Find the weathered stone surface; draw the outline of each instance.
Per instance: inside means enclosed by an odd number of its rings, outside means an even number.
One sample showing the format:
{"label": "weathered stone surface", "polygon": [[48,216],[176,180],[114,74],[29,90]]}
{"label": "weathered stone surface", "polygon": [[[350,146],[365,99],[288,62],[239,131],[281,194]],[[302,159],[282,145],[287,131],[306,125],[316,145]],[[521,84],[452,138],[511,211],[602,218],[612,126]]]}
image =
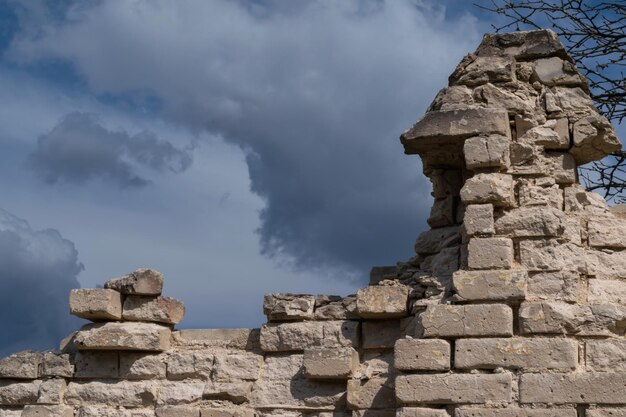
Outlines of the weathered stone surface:
{"label": "weathered stone surface", "polygon": [[218,382],[208,381],[203,392],[203,398],[215,400],[225,400],[237,404],[241,404],[250,401],[252,393],[253,382],[240,381],[232,382]]}
{"label": "weathered stone surface", "polygon": [[608,206],[605,200],[599,194],[592,192],[588,192],[579,184],[575,184],[564,188],[564,207],[566,212],[580,212],[585,211],[587,212],[605,214],[608,210]]}
{"label": "weathered stone surface", "polygon": [[[560,87],[558,86],[551,89],[556,103],[556,109],[549,109],[549,105],[547,110],[549,113],[556,112],[564,112],[566,116],[576,119],[582,116],[586,116],[591,113],[596,113],[593,103],[589,95],[579,87]],[[548,95],[546,92],[546,102]]]}
{"label": "weathered stone surface", "polygon": [[622,404],[626,395],[626,373],[615,372],[613,373],[574,373],[562,374],[558,373],[530,374],[521,374],[520,385],[520,403],[528,403],[565,404],[571,403],[576,404]]}
{"label": "weathered stone surface", "polygon": [[348,406],[352,409],[387,409],[396,407],[396,401],[394,389],[394,383],[393,379],[387,378],[375,378],[363,381],[354,379],[349,380],[347,386],[347,400]]}
{"label": "weathered stone surface", "polygon": [[75,369],[75,378],[119,378],[119,352],[103,351],[105,352],[95,351],[84,351],[82,352],[77,352],[74,359]]}
{"label": "weathered stone surface", "polygon": [[261,348],[267,352],[290,351],[302,351],[306,348],[313,347],[354,347],[358,346],[358,327],[359,323],[355,321],[325,321],[323,322],[273,323],[266,324],[261,329]]}
{"label": "weathered stone surface", "polygon": [[308,320],[314,318],[315,297],[311,295],[296,294],[274,293],[274,294],[265,294],[263,306],[264,313],[270,321],[299,320]]}
{"label": "weathered stone surface", "polygon": [[521,113],[528,113],[533,111],[535,99],[533,96],[528,97],[521,94],[519,90],[514,92],[504,86],[501,87],[488,83],[474,89],[473,93],[473,97],[476,103],[484,104],[485,107],[490,108],[506,109],[510,115]]}
{"label": "weathered stone surface", "polygon": [[555,56],[569,59],[564,48],[555,32],[548,29],[543,30],[521,31],[506,33],[486,34],[476,52],[480,56],[497,56],[510,55],[518,59],[528,59],[550,57]]}
{"label": "weathered stone surface", "polygon": [[173,405],[188,404],[196,402],[202,399],[206,383],[202,382],[192,381],[165,381],[160,384],[156,401],[157,405]]}
{"label": "weathered stone surface", "polygon": [[251,404],[257,407],[264,408],[291,409],[296,408],[304,410],[308,409],[319,410],[330,410],[340,408],[345,405],[346,387],[345,381],[333,382],[329,381],[322,384],[304,379],[295,379],[291,380],[276,380],[269,384],[259,384],[252,394]]}
{"label": "weathered stone surface", "polygon": [[0,360],[0,378],[25,379],[35,379],[39,378],[41,372],[43,355],[41,353],[32,351],[22,351],[1,359]]}
{"label": "weathered stone surface", "polygon": [[137,409],[139,408],[128,409],[112,408],[104,406],[84,406],[79,408],[77,417],[155,417],[155,412],[151,409],[147,408]]}
{"label": "weathered stone surface", "polygon": [[527,275],[526,271],[502,270],[468,271],[458,270],[453,275],[453,287],[456,292],[457,296],[463,300],[469,300],[473,301],[488,300],[503,301],[524,299],[526,294],[526,285]]}
{"label": "weathered stone surface", "polygon": [[459,369],[494,369],[499,367],[521,369],[575,369],[578,363],[578,344],[575,340],[563,338],[527,338],[513,337],[515,338],[463,339],[457,340],[455,346],[455,367]]}
{"label": "weathered stone surface", "polygon": [[461,337],[484,336],[512,336],[513,316],[510,306],[499,304],[487,304],[483,305],[433,305],[428,307],[426,311],[419,316],[423,330],[424,337]]}
{"label": "weathered stone surface", "polygon": [[140,268],[133,272],[118,278],[107,281],[104,285],[104,288],[117,290],[123,294],[148,295],[161,295],[163,284],[163,275],[159,272],[155,270],[147,268]]}
{"label": "weathered stone surface", "polygon": [[[337,296],[332,296],[320,295],[316,297],[315,306],[315,320],[341,320],[358,319],[359,317],[356,308],[356,295],[350,295],[345,297]],[[373,281],[372,277],[370,277],[370,284],[378,283],[378,281],[374,282]]]}
{"label": "weathered stone surface", "polygon": [[609,121],[604,117],[597,114],[593,114],[575,122],[573,128],[573,146],[569,151],[579,165],[600,159],[621,148],[621,142],[617,137]]}
{"label": "weathered stone surface", "polygon": [[503,373],[499,374],[441,374],[419,375],[405,375],[396,377],[396,397],[403,404],[481,404],[495,402],[510,402],[512,393],[512,382],[510,373]]}
{"label": "weathered stone surface", "polygon": [[49,351],[43,353],[42,370],[42,376],[47,377],[71,377],[74,372],[74,365],[72,365],[69,358],[69,354]]}
{"label": "weathered stone surface", "polygon": [[263,363],[263,356],[259,354],[248,352],[221,352],[215,354],[215,360],[213,369],[212,378],[217,381],[244,380],[254,380],[258,379],[261,367]]}
{"label": "weathered stone surface", "polygon": [[525,302],[521,304],[519,313],[520,319],[520,328],[523,334],[576,334],[584,336],[607,336],[624,334],[626,319],[626,307],[607,304],[587,306],[555,302],[547,302],[539,303]]}
{"label": "weathered stone surface", "polygon": [[549,86],[561,85],[566,86],[584,86],[586,82],[571,62],[562,60],[561,58],[555,57],[537,59],[534,64],[534,70],[532,80],[535,80]]}
{"label": "weathered stone surface", "polygon": [[588,371],[609,372],[613,372],[626,371],[626,339],[605,339],[603,340],[589,340],[585,342],[586,346],[585,351],[585,363]]}
{"label": "weathered stone surface", "polygon": [[435,200],[431,209],[427,222],[433,228],[455,225],[456,205],[457,198],[453,196],[448,196],[441,199]]}
{"label": "weathered stone surface", "polygon": [[119,320],[122,316],[122,297],[119,292],[111,289],[73,289],[70,293],[69,304],[70,302],[70,314],[83,318],[93,320]]}
{"label": "weathered stone surface", "polygon": [[189,378],[198,379],[209,379],[213,368],[215,358],[214,354],[208,351],[180,351],[170,353],[167,362],[167,378],[171,380],[180,380]]}
{"label": "weathered stone surface", "polygon": [[555,272],[542,272],[529,274],[527,281],[527,299],[564,301],[571,302],[576,301],[580,290],[580,274],[572,271],[557,271]]}
{"label": "weathered stone surface", "polygon": [[352,348],[335,348],[331,349],[325,348],[313,348],[311,349],[305,349],[303,358],[304,374],[311,379],[348,379],[359,366],[359,356],[356,350]]}
{"label": "weathered stone surface", "polygon": [[434,111],[428,113],[411,128],[401,135],[401,141],[407,154],[412,154],[427,151],[434,145],[456,142],[462,139],[474,136],[493,134],[498,134],[510,138],[510,131],[508,117],[506,110],[494,109],[477,109]]}
{"label": "weathered stone surface", "polygon": [[0,380],[0,405],[14,406],[37,403],[41,381],[24,382],[16,380]]}
{"label": "weathered stone surface", "polygon": [[21,415],[23,417],[74,417],[74,411],[73,407],[62,405],[26,405]]}
{"label": "weathered stone surface", "polygon": [[520,242],[520,258],[522,266],[531,271],[557,271],[561,270],[578,271],[585,274],[587,270],[586,256],[580,247],[570,243],[561,243],[555,240],[545,239],[540,240],[525,240]]}
{"label": "weathered stone surface", "polygon": [[362,362],[360,365],[358,370],[353,374],[353,378],[360,379],[370,379],[376,377],[392,377],[396,375],[397,371],[394,366],[394,352],[387,349],[382,350],[368,350],[363,352],[362,357]]}
{"label": "weathered stone surface", "polygon": [[205,408],[200,410],[200,417],[256,417],[254,410],[241,408],[237,409],[233,408],[219,409],[217,408],[213,409],[209,408]]}
{"label": "weathered stone surface", "polygon": [[369,286],[358,290],[357,295],[357,311],[360,316],[364,318],[389,318],[402,317],[408,315],[407,307],[409,288],[403,285],[395,285],[393,286]]}
{"label": "weathered stone surface", "polygon": [[494,222],[494,212],[492,204],[471,204],[466,207],[463,219],[463,227],[464,233],[468,236],[488,236],[495,233]]}
{"label": "weathered stone surface", "polygon": [[540,146],[546,149],[556,150],[561,149],[569,149],[569,136],[562,136],[553,129],[544,125],[531,128],[521,136],[518,136],[518,142],[523,143]]}
{"label": "weathered stone surface", "polygon": [[443,409],[428,408],[408,407],[400,407],[397,412],[397,417],[449,417],[449,414]]}
{"label": "weathered stone surface", "polygon": [[450,369],[450,345],[446,340],[430,339],[410,339],[400,339],[395,343],[394,354],[394,364],[397,369],[405,371],[417,370],[422,371],[445,371]]}
{"label": "weathered stone surface", "polygon": [[495,168],[506,167],[510,164],[509,153],[509,145],[510,141],[507,136],[492,135],[484,137],[474,137],[466,139],[464,143],[463,150],[467,169],[490,168]]}
{"label": "weathered stone surface", "polygon": [[127,350],[150,351],[162,351],[168,349],[170,345],[171,330],[167,327],[151,323],[135,323],[127,322],[123,323],[114,322],[85,325],[76,335],[74,342],[79,350]]}
{"label": "weathered stone surface", "polygon": [[468,266],[472,269],[510,269],[513,265],[513,259],[514,253],[512,240],[508,238],[496,237],[491,238],[471,238],[468,245]]}
{"label": "weathered stone surface", "polygon": [[472,96],[472,90],[463,85],[457,85],[444,88],[440,90],[431,104],[427,111],[464,109],[474,106],[474,102]]}
{"label": "weathered stone surface", "polygon": [[200,411],[198,408],[187,406],[164,406],[158,407],[155,410],[156,417],[200,417]]}
{"label": "weathered stone surface", "polygon": [[166,376],[166,356],[163,354],[150,354],[131,352],[124,352],[120,354],[119,365],[119,373],[121,378],[132,380],[151,379],[164,379]]}
{"label": "weathered stone surface", "polygon": [[419,254],[434,254],[439,252],[443,249],[454,245],[460,242],[460,226],[451,226],[449,227],[437,228],[421,233],[418,237],[415,244],[415,252]]}
{"label": "weathered stone surface", "polygon": [[401,337],[402,333],[400,320],[378,320],[376,321],[366,321],[362,323],[362,347],[365,349],[370,349],[393,348],[395,341]]}
{"label": "weathered stone surface", "polygon": [[508,82],[513,80],[514,76],[514,61],[510,56],[494,57],[480,57],[473,55],[466,55],[449,78],[450,85],[461,84],[459,85],[475,86],[491,82]]}
{"label": "weathered stone surface", "polygon": [[507,408],[456,408],[455,410],[454,417],[576,417],[577,413],[575,408],[548,408],[544,409],[538,408],[517,408],[509,407]]}
{"label": "weathered stone surface", "polygon": [[461,200],[466,204],[476,204],[491,203],[496,206],[511,207],[514,203],[514,184],[512,176],[507,174],[493,173],[480,173],[468,179],[465,183],[460,192]]}
{"label": "weathered stone surface", "polygon": [[173,340],[176,346],[195,347],[227,348],[253,350],[258,349],[260,344],[260,329],[240,328],[227,328],[223,329],[216,329],[198,330],[194,329],[186,330],[180,330],[173,332]]}
{"label": "weathered stone surface", "polygon": [[596,304],[613,303],[626,305],[626,281],[620,280],[610,280],[593,279],[589,280],[588,295],[588,300],[590,304]]}
{"label": "weathered stone surface", "polygon": [[519,190],[519,197],[520,205],[525,206],[550,206],[562,210],[564,202],[563,191],[557,184],[549,186],[539,186],[527,183],[523,183]]}
{"label": "weathered stone surface", "polygon": [[590,408],[585,411],[585,416],[588,417],[626,417],[626,408]]}
{"label": "weathered stone surface", "polygon": [[138,407],[151,405],[156,397],[156,388],[154,384],[150,382],[136,382],[121,381],[117,382],[88,382],[84,383],[74,382],[69,382],[67,392],[65,396],[65,402],[69,405],[106,405],[114,407],[120,406],[125,407]]}
{"label": "weathered stone surface", "polygon": [[598,217],[590,218],[588,222],[588,234],[590,246],[597,247],[602,247],[620,249],[626,248],[626,221],[617,218],[613,216],[604,216],[602,217]]}
{"label": "weathered stone surface", "polygon": [[47,404],[51,405],[60,404],[63,402],[63,398],[67,389],[67,384],[64,378],[52,378],[50,379],[46,379],[42,381],[39,391],[39,396],[37,400],[37,404]]}
{"label": "weathered stone surface", "polygon": [[506,235],[514,237],[541,237],[545,236],[552,237],[560,236],[564,233],[565,227],[565,214],[560,210],[550,207],[522,207],[513,209],[495,220],[495,228],[497,234]]}
{"label": "weathered stone surface", "polygon": [[183,319],[185,312],[184,304],[180,301],[171,297],[151,297],[130,295],[125,298],[123,305],[123,320],[154,322],[170,324],[177,324]]}
{"label": "weathered stone surface", "polygon": [[420,269],[424,271],[428,271],[433,277],[437,277],[446,281],[451,276],[453,272],[459,268],[460,246],[456,246],[442,249],[438,254],[426,257],[420,265]]}
{"label": "weathered stone surface", "polygon": [[597,251],[590,251],[585,251],[585,261],[586,271],[589,276],[605,279],[622,279],[626,278],[626,252],[622,251],[613,252]]}

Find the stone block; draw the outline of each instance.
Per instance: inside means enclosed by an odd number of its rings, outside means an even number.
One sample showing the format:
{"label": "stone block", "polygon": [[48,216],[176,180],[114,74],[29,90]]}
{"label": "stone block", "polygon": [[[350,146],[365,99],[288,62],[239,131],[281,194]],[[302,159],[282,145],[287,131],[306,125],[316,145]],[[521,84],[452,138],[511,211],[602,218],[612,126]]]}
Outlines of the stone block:
{"label": "stone block", "polygon": [[471,204],[466,207],[463,219],[463,227],[464,233],[468,236],[475,236],[492,235],[495,233],[494,220],[494,212],[492,204]]}
{"label": "stone block", "polygon": [[362,347],[365,349],[376,349],[393,348],[396,341],[402,336],[402,332],[400,320],[378,320],[376,321],[366,321],[362,323]]}
{"label": "stone block", "polygon": [[514,255],[513,242],[510,238],[496,237],[491,238],[471,238],[468,245],[468,265],[470,269],[510,269],[513,265]]}
{"label": "stone block", "polygon": [[164,381],[159,385],[158,394],[156,398],[157,405],[179,405],[195,403],[202,399],[205,388],[205,382],[191,381]]}
{"label": "stone block", "polygon": [[508,167],[510,163],[509,150],[509,145],[510,141],[508,137],[496,135],[482,137],[474,137],[466,139],[464,143],[463,150],[466,167],[471,170],[487,168],[501,168]]}
{"label": "stone block", "polygon": [[119,369],[120,378],[132,380],[153,379],[165,379],[166,375],[166,355],[162,354],[151,354],[131,352],[120,352]]}
{"label": "stone block", "polygon": [[626,417],[626,408],[590,408],[585,410],[585,416],[588,417]]}
{"label": "stone block", "polygon": [[607,372],[615,372],[626,371],[626,339],[605,339],[603,340],[590,340],[586,341],[585,358],[586,367],[588,371]]}
{"label": "stone block", "polygon": [[69,354],[49,351],[43,353],[42,370],[42,376],[47,377],[63,377],[70,378],[74,373],[74,365],[70,361]]}
{"label": "stone block", "polygon": [[305,349],[303,358],[304,374],[310,379],[346,379],[350,378],[359,365],[359,356],[357,352],[354,348],[313,348],[311,349]]}
{"label": "stone block", "polygon": [[235,349],[254,350],[258,350],[260,346],[260,329],[240,328],[226,328],[222,329],[209,329],[205,330],[199,329],[179,330],[172,333],[173,337],[173,341],[176,346],[218,348]]}
{"label": "stone block", "polygon": [[521,136],[518,136],[518,142],[542,147],[545,149],[569,149],[569,135],[563,136],[558,133],[553,129],[544,125],[531,128]]}
{"label": "stone block", "polygon": [[578,363],[578,344],[575,340],[563,338],[527,338],[516,337],[510,338],[460,339],[455,342],[455,367],[459,369],[493,369],[497,368],[532,369],[575,369]]}
{"label": "stone block", "polygon": [[354,347],[358,346],[358,329],[359,323],[355,321],[323,321],[321,322],[272,323],[268,323],[261,328],[261,337],[260,341],[262,350],[268,352],[291,351],[302,351],[306,348],[313,347]]}
{"label": "stone block", "polygon": [[433,203],[427,222],[429,226],[433,228],[450,226],[455,224],[456,214],[457,198],[454,196],[448,196],[441,199],[436,199]]}
{"label": "stone block", "polygon": [[23,417],[74,417],[74,408],[69,406],[61,405],[26,405],[21,415]]}
{"label": "stone block", "polygon": [[521,300],[525,298],[526,294],[526,287],[527,273],[522,270],[517,271],[513,270],[496,270],[470,271],[458,270],[453,275],[453,287],[458,297],[463,300],[472,301],[492,300],[497,301]]}
{"label": "stone block", "polygon": [[563,209],[564,201],[563,190],[556,184],[549,186],[541,186],[528,183],[523,183],[519,189],[519,201],[521,206],[549,206],[561,210]]}
{"label": "stone block", "polygon": [[591,279],[588,282],[588,303],[593,304],[615,303],[617,304],[626,305],[626,281],[620,280],[613,280]]}
{"label": "stone block", "polygon": [[613,372],[609,373],[564,373],[522,374],[520,378],[520,402],[524,404],[534,403],[557,404],[623,404],[626,393],[626,372]]}
{"label": "stone block", "polygon": [[153,322],[169,324],[177,324],[183,319],[185,312],[184,304],[180,301],[171,297],[160,297],[162,296],[153,297],[130,295],[125,298],[123,305],[123,320],[136,321]]}
{"label": "stone block", "polygon": [[358,370],[354,373],[353,377],[357,379],[370,379],[376,377],[389,377],[397,375],[397,371],[394,367],[394,352],[387,349],[382,350],[367,350],[363,352],[360,366]]}
{"label": "stone block", "polygon": [[449,417],[449,415],[445,409],[426,408],[412,407],[402,407],[397,410],[397,417]]}
{"label": "stone block", "polygon": [[141,381],[142,382],[117,381],[119,382],[70,382],[65,397],[65,403],[69,405],[106,405],[112,407],[139,407],[152,406],[157,393],[156,387],[153,383]]}
{"label": "stone block", "polygon": [[598,114],[592,114],[575,122],[572,128],[573,145],[569,151],[576,161],[577,165],[582,165],[592,161],[599,160],[615,151],[620,150],[622,146],[621,143],[609,121],[604,117]]}
{"label": "stone block", "polygon": [[200,417],[200,411],[198,408],[189,406],[164,406],[158,407],[155,410],[156,417]]}
{"label": "stone block", "polygon": [[507,110],[488,108],[473,108],[473,109],[434,111],[429,112],[411,128],[404,132],[401,136],[401,141],[407,154],[413,154],[432,149],[433,145],[454,143],[465,138],[482,135],[497,134],[510,137],[510,130]]}
{"label": "stone block", "polygon": [[427,231],[420,234],[417,239],[414,248],[416,253],[421,254],[434,254],[438,253],[445,248],[452,246],[460,242],[460,226],[450,226],[448,227],[438,228]]}
{"label": "stone block", "polygon": [[141,295],[151,295],[156,296],[161,295],[164,281],[163,276],[161,273],[155,270],[147,268],[141,268],[131,273],[115,279],[110,280],[105,282],[104,288],[109,289],[113,289],[122,293],[122,294]]}
{"label": "stone block", "polygon": [[67,384],[64,378],[52,378],[50,379],[46,379],[42,381],[39,391],[39,396],[37,400],[37,404],[43,404],[54,405],[63,403],[63,398],[67,389]]}
{"label": "stone block", "polygon": [[601,247],[619,249],[626,248],[626,221],[613,216],[591,217],[588,222],[588,229],[589,245],[593,247]]}
{"label": "stone block", "polygon": [[545,302],[539,303],[525,302],[520,305],[519,313],[520,319],[520,328],[523,334],[574,334],[582,336],[606,336],[623,335],[626,318],[626,307],[610,304],[603,304],[587,306],[555,302]]}
{"label": "stone block", "polygon": [[250,401],[253,386],[253,382],[247,381],[225,382],[218,382],[208,381],[203,392],[203,397],[207,399],[216,400],[222,400],[229,401],[236,404],[241,404]]}
{"label": "stone block", "polygon": [[527,294],[526,298],[530,300],[550,300],[572,302],[576,301],[580,292],[580,273],[569,271],[557,271],[555,272],[537,272],[529,274],[527,281]]}
{"label": "stone block", "polygon": [[564,208],[566,212],[587,212],[599,214],[606,214],[609,209],[606,202],[602,196],[594,192],[588,192],[579,184],[575,184],[564,188]]}
{"label": "stone block", "polygon": [[514,79],[514,72],[515,62],[510,56],[492,57],[481,57],[474,55],[466,55],[449,78],[450,85],[466,85],[472,87],[488,83],[509,82]]}
{"label": "stone block", "polygon": [[74,339],[74,343],[79,350],[124,350],[147,351],[163,351],[169,348],[170,344],[171,332],[170,328],[156,324],[150,323],[116,322],[109,322],[86,325],[77,333]]}
{"label": "stone block", "polygon": [[461,337],[484,336],[512,336],[513,318],[512,310],[509,306],[501,304],[477,304],[475,305],[430,305],[419,317],[424,337]]}
{"label": "stone block", "polygon": [[387,409],[396,407],[396,401],[394,389],[394,383],[393,379],[387,378],[375,378],[367,380],[363,380],[352,379],[348,381],[347,388],[347,404],[350,409]]}
{"label": "stone block", "polygon": [[146,408],[137,409],[139,408],[127,409],[114,408],[103,406],[93,406],[89,405],[87,406],[83,406],[78,409],[77,417],[155,417],[155,413],[153,409]]}
{"label": "stone block", "polygon": [[171,380],[196,379],[209,379],[212,373],[215,357],[213,353],[202,350],[185,351],[171,352],[167,361],[167,378]]}
{"label": "stone block", "polygon": [[314,318],[315,297],[311,295],[296,294],[274,293],[274,294],[265,294],[263,306],[264,313],[270,321],[303,320],[310,320]]}
{"label": "stone block", "polygon": [[572,243],[563,243],[550,239],[543,239],[541,240],[524,240],[519,243],[520,251],[520,258],[522,266],[529,271],[559,271],[564,270],[573,271],[577,271],[581,273],[587,273],[587,265],[586,260],[589,253],[584,253],[582,248]]}
{"label": "stone block", "polygon": [[[359,317],[356,308],[356,295],[351,295],[344,297],[339,296],[317,295],[315,303],[315,320],[343,320],[358,319]],[[373,282],[372,274],[370,274],[370,284],[378,283],[378,281]]]}
{"label": "stone block", "polygon": [[434,339],[410,339],[400,339],[396,342],[394,350],[394,364],[397,369],[404,371],[446,371],[450,369],[450,343],[444,340]]}
{"label": "stone block", "polygon": [[557,57],[550,57],[536,60],[534,63],[534,67],[533,76],[531,80],[538,81],[543,84],[549,86],[561,85],[566,86],[585,86],[586,82],[579,73],[575,66],[570,62]]}
{"label": "stone block", "polygon": [[70,314],[83,318],[91,320],[120,320],[122,316],[122,297],[119,292],[111,289],[73,289],[70,293]]}
{"label": "stone block", "polygon": [[566,59],[569,59],[565,50],[556,33],[549,29],[544,29],[540,30],[520,31],[505,33],[488,34],[484,36],[482,42],[475,53],[480,56],[497,56],[510,55],[520,60],[524,60],[556,56]]}
{"label": "stone block", "polygon": [[261,368],[263,364],[263,356],[252,352],[216,352],[214,365],[212,375],[212,379],[219,381],[244,380],[254,380],[258,379]]}
{"label": "stone block", "polygon": [[370,417],[396,417],[396,410],[394,409],[387,410],[379,409],[372,409],[370,410],[354,410],[349,414],[331,413],[321,414],[307,415],[307,417]]}
{"label": "stone block", "polygon": [[37,401],[41,384],[41,381],[24,382],[17,380],[10,380],[0,380],[0,406],[17,406],[29,404],[35,404]]}
{"label": "stone block", "polygon": [[119,352],[103,351],[105,352],[95,351],[84,351],[82,352],[77,352],[74,359],[75,371],[74,378],[104,378],[102,379],[110,378],[119,378]]}
{"label": "stone block", "polygon": [[512,393],[512,379],[510,373],[501,373],[499,374],[438,374],[416,375],[404,375],[396,377],[396,395],[399,402],[405,405],[420,404],[466,404],[507,403],[511,401]]}
{"label": "stone block", "polygon": [[346,391],[346,385],[345,381],[330,381],[322,383],[305,379],[294,379],[292,380],[276,380],[269,384],[258,384],[252,393],[251,402],[256,408],[271,409],[300,409],[325,410],[333,410],[345,407]]}
{"label": "stone block", "polygon": [[257,415],[253,410],[249,409],[245,409],[239,408],[240,409],[230,408],[221,409],[213,408],[204,408],[200,410],[200,417],[254,417]]}
{"label": "stone block", "polygon": [[506,235],[514,237],[555,237],[563,235],[565,228],[565,215],[562,210],[557,209],[550,207],[523,207],[510,210],[500,217],[495,220],[495,229],[497,234]]}
{"label": "stone block", "polygon": [[626,259],[625,252],[621,251],[607,251],[589,250],[584,253],[584,258],[587,274],[590,276],[603,279],[626,279]]}
{"label": "stone block", "polygon": [[454,417],[577,417],[577,413],[575,408],[520,408],[506,407],[508,408],[456,408],[455,410]]}
{"label": "stone block", "polygon": [[514,93],[504,86],[498,86],[488,83],[474,89],[473,93],[473,97],[476,102],[484,105],[484,107],[506,109],[510,115],[533,112],[534,107],[534,99],[527,96],[523,96]]}
{"label": "stone block", "polygon": [[39,352],[29,351],[22,351],[13,354],[0,360],[0,378],[23,379],[38,379],[41,373],[43,355]]}
{"label": "stone block", "polygon": [[461,200],[466,204],[478,204],[491,203],[495,206],[504,207],[510,207],[514,205],[514,183],[511,175],[498,173],[479,173],[468,179],[463,186],[460,192]]}
{"label": "stone block", "polygon": [[396,285],[392,286],[369,286],[358,290],[357,295],[357,311],[360,316],[364,318],[393,318],[406,316],[408,313],[407,306],[409,291],[409,287],[402,285]]}

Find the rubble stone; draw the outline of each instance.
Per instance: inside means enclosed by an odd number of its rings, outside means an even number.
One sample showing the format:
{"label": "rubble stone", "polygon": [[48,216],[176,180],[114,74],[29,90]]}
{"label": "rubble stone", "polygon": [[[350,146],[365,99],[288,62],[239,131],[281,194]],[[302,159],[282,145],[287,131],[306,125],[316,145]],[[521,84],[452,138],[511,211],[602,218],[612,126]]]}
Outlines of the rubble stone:
{"label": "rubble stone", "polygon": [[573,126],[573,145],[569,152],[575,159],[577,164],[580,165],[593,161],[598,160],[621,148],[621,143],[615,134],[609,121],[602,116],[594,114],[577,121]]}
{"label": "rubble stone", "polygon": [[363,381],[354,379],[349,380],[347,386],[347,400],[348,406],[352,409],[382,409],[395,408],[396,402],[394,387],[394,380],[386,378],[375,378]]}
{"label": "rubble stone", "polygon": [[151,295],[156,296],[161,294],[163,286],[163,275],[159,272],[155,270],[147,268],[141,268],[131,273],[118,278],[107,281],[104,285],[104,288],[111,289],[121,292],[122,294],[145,295]]}

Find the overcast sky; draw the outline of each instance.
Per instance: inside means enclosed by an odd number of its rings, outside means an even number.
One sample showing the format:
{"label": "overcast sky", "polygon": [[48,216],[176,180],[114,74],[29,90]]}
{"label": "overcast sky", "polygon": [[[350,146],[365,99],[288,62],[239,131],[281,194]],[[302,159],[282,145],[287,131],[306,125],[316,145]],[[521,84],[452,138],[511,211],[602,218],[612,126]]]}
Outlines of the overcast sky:
{"label": "overcast sky", "polygon": [[166,276],[165,294],[183,299],[188,311],[181,328],[253,327],[262,324],[262,294],[279,291],[347,295],[366,283],[370,266],[390,264],[411,257],[414,238],[426,227],[430,185],[422,175],[418,158],[404,156],[397,136],[419,118],[463,55],[474,50],[490,23],[467,1],[291,1],[173,1],[161,0],[91,1],[0,0],[0,190],[0,355],[26,347],[49,348],[81,323],[68,317],[67,296],[70,288],[100,286],[105,280],[149,265]]}

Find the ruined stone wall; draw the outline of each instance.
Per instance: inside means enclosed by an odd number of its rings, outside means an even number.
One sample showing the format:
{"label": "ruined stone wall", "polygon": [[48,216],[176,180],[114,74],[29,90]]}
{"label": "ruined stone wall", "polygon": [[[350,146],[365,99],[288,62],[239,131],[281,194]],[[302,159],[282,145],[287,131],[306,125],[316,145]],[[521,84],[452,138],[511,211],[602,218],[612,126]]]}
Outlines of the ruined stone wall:
{"label": "ruined stone wall", "polygon": [[415,257],[394,267],[373,267],[370,285],[347,297],[282,294],[268,294],[263,305],[269,322],[259,329],[173,330],[184,314],[182,302],[162,296],[163,276],[146,268],[105,284],[105,288],[74,290],[70,296],[70,313],[94,321],[68,337],[56,352],[21,352],[0,361],[0,416],[153,417],[300,416],[411,417],[626,417],[626,219],[595,194],[585,192],[577,182],[577,165],[598,159],[621,146],[611,126],[592,106],[586,84],[552,31],[536,31],[486,36],[476,52],[464,58],[423,118],[401,136],[406,153],[421,155],[425,174],[432,180],[435,201],[428,223],[433,228],[417,237]]}

